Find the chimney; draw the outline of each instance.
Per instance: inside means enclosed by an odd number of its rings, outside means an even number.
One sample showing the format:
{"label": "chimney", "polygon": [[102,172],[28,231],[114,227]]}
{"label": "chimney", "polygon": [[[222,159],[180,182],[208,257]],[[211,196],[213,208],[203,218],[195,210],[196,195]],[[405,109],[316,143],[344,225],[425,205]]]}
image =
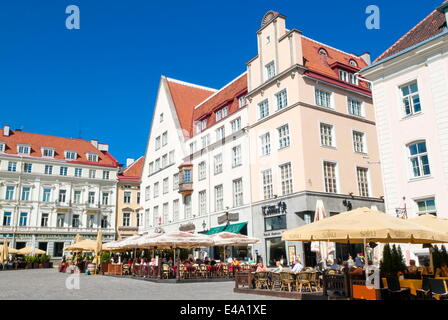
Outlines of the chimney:
{"label": "chimney", "polygon": [[9,136],[10,134],[10,127],[9,125],[5,125],[3,129],[3,135],[5,136]]}
{"label": "chimney", "polygon": [[98,140],[93,139],[92,138],[91,143],[94,147],[98,149]]}
{"label": "chimney", "polygon": [[135,159],[129,158],[127,158],[126,161],[126,166],[127,168],[135,162]]}
{"label": "chimney", "polygon": [[[444,1],[438,8],[437,6],[437,10],[440,12],[444,13],[445,15],[446,24],[448,24],[448,1]],[[447,26],[444,27],[447,28]]]}
{"label": "chimney", "polygon": [[358,56],[363,59],[367,64],[367,65],[371,65],[371,57],[370,53],[367,52],[361,55]]}
{"label": "chimney", "polygon": [[107,152],[108,150],[108,146],[109,148],[108,144],[98,143],[98,149],[101,151],[105,151]]}

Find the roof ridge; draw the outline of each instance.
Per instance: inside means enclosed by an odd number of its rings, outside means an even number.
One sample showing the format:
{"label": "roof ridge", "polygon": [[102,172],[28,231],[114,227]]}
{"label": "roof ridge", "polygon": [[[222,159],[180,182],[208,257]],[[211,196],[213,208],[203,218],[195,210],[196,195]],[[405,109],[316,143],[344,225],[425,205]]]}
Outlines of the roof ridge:
{"label": "roof ridge", "polygon": [[125,168],[122,172],[123,173],[124,173],[130,169],[139,161],[143,158],[145,157],[143,156],[141,156],[136,160],[129,166]]}
{"label": "roof ridge", "polygon": [[437,10],[438,9],[436,9],[432,11],[418,23],[401,37],[393,44],[384,51],[378,58],[374,60],[374,63],[380,60],[394,48],[407,36],[419,26],[433,15]]}
{"label": "roof ridge", "polygon": [[330,48],[341,53],[346,54],[359,59],[363,59],[361,57],[355,54],[346,52],[329,45],[324,43],[310,38],[302,35],[302,38],[304,38],[314,42]]}
{"label": "roof ridge", "polygon": [[[18,132],[18,133],[22,133],[27,134],[36,135],[54,138],[61,139],[76,140],[80,141],[91,144],[90,140],[82,139],[83,138],[71,138],[53,135],[39,133],[26,131],[20,130],[9,130],[15,134]],[[103,144],[98,140],[94,139],[90,139],[98,141],[98,143]],[[0,130],[3,130],[3,128],[0,128]],[[96,149],[98,149],[97,147]]]}
{"label": "roof ridge", "polygon": [[226,88],[238,80],[242,77],[247,74],[247,71],[244,72],[226,84],[221,88],[204,100],[194,107],[194,110],[198,109],[201,106],[206,102],[210,100],[210,99],[214,97]]}
{"label": "roof ridge", "polygon": [[194,88],[200,89],[208,91],[217,91],[217,89],[212,88],[195,84],[187,82],[180,80],[175,79],[167,77],[166,78],[167,81],[179,84],[186,86],[188,86]]}

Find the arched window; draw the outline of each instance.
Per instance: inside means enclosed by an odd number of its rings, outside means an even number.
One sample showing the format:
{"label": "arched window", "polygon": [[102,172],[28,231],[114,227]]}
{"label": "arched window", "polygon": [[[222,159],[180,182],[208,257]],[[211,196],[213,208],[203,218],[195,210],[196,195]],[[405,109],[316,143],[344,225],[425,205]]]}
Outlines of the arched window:
{"label": "arched window", "polygon": [[320,55],[328,56],[328,52],[323,48],[320,48],[318,52]]}
{"label": "arched window", "polygon": [[409,158],[411,169],[411,177],[416,178],[430,175],[430,170],[429,159],[426,145],[426,141],[416,141],[411,143],[407,145]]}
{"label": "arched window", "polygon": [[349,61],[349,64],[353,66],[358,67],[358,65],[356,61],[352,59]]}

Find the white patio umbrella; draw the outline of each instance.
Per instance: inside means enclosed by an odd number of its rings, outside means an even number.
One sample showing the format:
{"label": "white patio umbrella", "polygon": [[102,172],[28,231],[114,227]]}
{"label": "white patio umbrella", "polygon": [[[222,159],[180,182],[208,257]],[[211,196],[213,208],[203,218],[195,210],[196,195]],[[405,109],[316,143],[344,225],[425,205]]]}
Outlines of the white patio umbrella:
{"label": "white patio umbrella", "polygon": [[[335,251],[335,243],[327,241],[328,242],[320,241],[313,241],[311,244],[311,251],[316,252],[317,264],[322,263],[324,269],[327,267],[327,262],[326,264],[328,258],[333,256]],[[322,200],[316,200],[316,208],[315,213],[314,222],[321,221],[327,217],[326,211]]]}
{"label": "white patio umbrella", "polygon": [[137,243],[136,241],[142,236],[138,235],[135,235],[130,237],[123,239],[125,240],[120,241],[117,243],[119,248],[124,249],[133,249],[137,247]]}
{"label": "white patio umbrella", "polygon": [[214,246],[215,244],[214,240],[208,235],[196,234],[186,232],[178,231],[177,232],[165,233],[152,239],[148,239],[145,243],[145,247],[151,247],[174,248],[183,248],[187,249]]}
{"label": "white patio umbrella", "polygon": [[240,246],[244,245],[253,244],[259,242],[260,240],[256,238],[252,238],[241,234],[238,234],[230,232],[219,232],[221,233],[217,233],[210,236],[214,241],[215,242],[215,246],[223,246],[224,248],[224,262],[226,258],[226,247],[229,246]]}

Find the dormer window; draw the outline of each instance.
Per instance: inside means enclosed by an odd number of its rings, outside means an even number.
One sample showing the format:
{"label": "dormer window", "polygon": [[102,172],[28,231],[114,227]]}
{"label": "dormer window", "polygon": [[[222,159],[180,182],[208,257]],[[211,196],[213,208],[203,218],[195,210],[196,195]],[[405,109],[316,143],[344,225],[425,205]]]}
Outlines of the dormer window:
{"label": "dormer window", "polygon": [[90,162],[98,162],[98,155],[95,153],[87,153],[87,160]]}
{"label": "dormer window", "polygon": [[203,120],[196,122],[195,126],[196,128],[196,133],[199,133],[206,129],[207,125],[207,119],[203,119]]}
{"label": "dormer window", "polygon": [[42,156],[45,157],[53,158],[54,156],[54,149],[50,148],[42,148]]}
{"label": "dormer window", "polygon": [[246,101],[246,96],[244,95],[242,96],[240,96],[239,99],[239,108],[241,108],[245,106],[246,106],[247,102]]}
{"label": "dormer window", "polygon": [[327,52],[324,48],[320,48],[318,52],[320,56],[321,55],[328,56],[328,54]]}
{"label": "dormer window", "polygon": [[228,115],[228,107],[226,106],[216,111],[216,121],[219,121],[224,118]]}
{"label": "dormer window", "polygon": [[65,156],[66,160],[76,160],[77,156],[77,153],[74,151],[65,151]]}
{"label": "dormer window", "polygon": [[358,84],[358,80],[356,75],[352,73],[343,70],[339,70],[339,79],[342,81],[350,83],[356,85]]}
{"label": "dormer window", "polygon": [[349,64],[355,67],[358,67],[358,65],[356,61],[352,59],[349,61]]}
{"label": "dormer window", "polygon": [[6,148],[6,147],[5,143],[1,142],[0,143],[0,152],[4,152]]}
{"label": "dormer window", "polygon": [[18,153],[20,154],[24,154],[29,155],[30,153],[30,146],[28,145],[18,145]]}

